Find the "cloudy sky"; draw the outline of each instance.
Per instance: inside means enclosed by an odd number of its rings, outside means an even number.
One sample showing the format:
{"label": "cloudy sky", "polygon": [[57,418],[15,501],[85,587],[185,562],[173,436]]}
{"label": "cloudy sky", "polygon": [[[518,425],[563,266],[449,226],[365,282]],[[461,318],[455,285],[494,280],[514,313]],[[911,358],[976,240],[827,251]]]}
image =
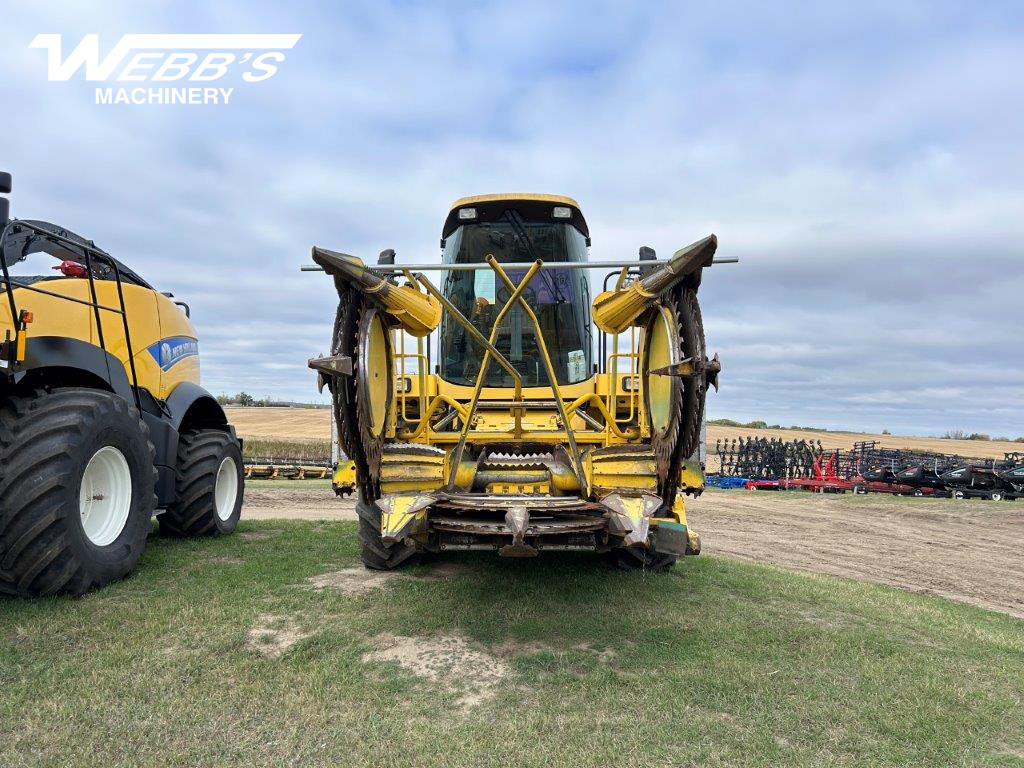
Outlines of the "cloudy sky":
{"label": "cloudy sky", "polygon": [[[592,260],[632,258],[643,244],[664,255],[712,231],[719,235],[721,255],[741,258],[740,265],[713,267],[700,290],[710,348],[723,358],[722,390],[709,403],[712,417],[933,434],[955,429],[1024,436],[1024,14],[1019,3],[865,2],[844,5],[823,3],[384,3],[359,3],[9,3],[0,19],[0,168],[15,174],[14,215],[54,220],[97,241],[157,285],[189,301],[201,335],[205,385],[211,390],[314,401],[318,396],[305,359],[327,348],[335,300],[329,279],[298,270],[314,243],[372,258],[392,246],[403,262],[436,260],[440,226],[452,198],[490,191],[530,190],[570,194],[581,202],[593,235]],[[27,47],[39,33],[62,34],[65,56],[88,33],[99,33],[101,57],[126,33],[295,33],[303,36],[271,79],[254,84],[229,75],[219,84],[235,86],[230,105],[98,105],[82,70],[68,82],[47,82],[46,52]]]}

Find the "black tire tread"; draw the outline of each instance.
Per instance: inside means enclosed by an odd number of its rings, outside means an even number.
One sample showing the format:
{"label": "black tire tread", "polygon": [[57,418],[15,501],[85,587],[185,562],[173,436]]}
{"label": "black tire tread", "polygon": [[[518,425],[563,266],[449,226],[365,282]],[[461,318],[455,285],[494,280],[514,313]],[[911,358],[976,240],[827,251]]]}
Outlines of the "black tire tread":
{"label": "black tire tread", "polygon": [[235,440],[230,434],[219,430],[197,430],[183,433],[178,440],[176,498],[158,518],[161,534],[180,538],[216,535],[220,533],[216,523],[216,509],[212,485],[208,477],[217,472],[224,447]]}
{"label": "black tire tread", "polygon": [[[9,397],[0,404],[0,465],[4,469],[0,481],[0,594],[37,597],[65,593],[79,595],[106,582],[89,571],[70,545],[66,528],[69,515],[78,513],[62,509],[61,490],[73,472],[70,446],[83,432],[86,422],[100,423],[116,412],[133,417],[137,423],[148,448],[151,461],[155,460],[155,449],[149,438],[149,429],[134,407],[121,397],[98,390],[70,388],[50,391],[40,390]],[[132,569],[141,553],[140,547],[125,565],[125,574]],[[154,484],[157,472],[152,468]]]}
{"label": "black tire tread", "polygon": [[360,559],[367,569],[387,571],[418,564],[422,561],[422,555],[415,549],[399,543],[387,544],[381,539],[380,522],[380,512],[374,504],[365,502],[361,494],[356,504],[359,527],[357,538],[360,546]]}
{"label": "black tire tread", "polygon": [[[684,459],[693,455],[699,445],[706,400],[706,381],[695,378],[680,380],[673,428],[674,433],[667,476],[662,484],[662,499],[669,509],[674,503],[678,489],[679,476]],[[696,289],[685,284],[672,294],[670,305],[675,313],[679,331],[681,360],[690,357],[701,359],[706,358],[706,345],[701,312]]]}
{"label": "black tire tread", "polygon": [[635,547],[617,548],[610,551],[609,556],[614,565],[623,570],[640,570],[657,571],[668,570],[677,563],[678,556]]}

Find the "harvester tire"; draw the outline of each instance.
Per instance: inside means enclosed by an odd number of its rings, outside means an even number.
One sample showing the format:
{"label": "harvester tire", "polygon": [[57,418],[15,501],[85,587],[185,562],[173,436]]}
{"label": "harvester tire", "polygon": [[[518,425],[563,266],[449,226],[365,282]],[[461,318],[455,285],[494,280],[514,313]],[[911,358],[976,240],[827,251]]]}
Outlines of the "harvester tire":
{"label": "harvester tire", "polygon": [[617,567],[624,570],[666,570],[674,566],[678,559],[677,555],[662,553],[637,547],[613,548],[609,553],[610,560]]}
{"label": "harvester tire", "polygon": [[186,432],[179,438],[175,501],[158,517],[161,534],[174,537],[193,537],[230,534],[236,529],[240,517],[244,488],[242,456],[237,441],[228,433],[212,429]]}
{"label": "harvester tire", "polygon": [[[685,380],[682,402],[683,409],[679,451],[679,459],[685,459],[693,455],[698,448],[705,407],[707,385],[703,379],[691,378]],[[683,356],[703,360],[706,355],[706,345],[701,312],[696,291],[688,287],[681,291],[677,308]]]}
{"label": "harvester tire", "polygon": [[418,564],[422,561],[422,554],[415,549],[400,543],[387,544],[382,540],[380,526],[381,513],[374,503],[365,501],[363,496],[360,492],[356,505],[359,528],[357,537],[360,547],[360,558],[366,568],[385,571]]}
{"label": "harvester tire", "polygon": [[[675,500],[683,461],[695,453],[699,445],[705,406],[707,384],[704,379],[695,378],[675,379],[676,394],[673,399],[676,404],[671,427],[665,441],[668,452],[667,472],[661,487],[661,496],[666,506],[671,507]],[[679,336],[679,359],[693,358],[703,360],[706,356],[706,345],[701,312],[696,290],[689,286],[683,286],[671,295],[669,306],[675,314]]]}
{"label": "harvester tire", "polygon": [[155,505],[155,453],[147,428],[135,407],[123,398],[104,391],[80,388],[64,388],[8,398],[0,407],[0,554],[0,592],[29,598],[64,593],[78,595],[126,576],[134,567],[144,550]]}
{"label": "harvester tire", "polygon": [[[372,495],[379,485],[371,478],[379,474],[373,471],[364,443],[360,425],[359,405],[357,401],[357,376],[344,376],[335,378],[332,388],[334,413],[344,453],[355,462],[359,488],[367,495]],[[369,301],[355,289],[346,285],[339,277],[334,281],[340,297],[333,331],[332,354],[347,356],[353,359],[356,366],[359,346],[359,323],[363,310],[370,307]]]}

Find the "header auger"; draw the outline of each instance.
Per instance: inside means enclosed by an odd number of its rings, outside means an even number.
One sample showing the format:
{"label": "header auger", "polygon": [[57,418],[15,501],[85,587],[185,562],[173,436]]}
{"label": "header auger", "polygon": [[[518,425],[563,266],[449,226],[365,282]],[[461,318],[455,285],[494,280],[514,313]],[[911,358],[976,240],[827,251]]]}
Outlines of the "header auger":
{"label": "header auger", "polygon": [[[352,466],[339,466],[339,476],[354,470],[363,562],[370,568],[388,569],[416,561],[425,553],[462,549],[492,549],[504,556],[533,556],[546,549],[607,551],[623,567],[667,567],[679,556],[699,553],[700,537],[687,528],[683,494],[699,495],[704,488],[699,449],[707,387],[717,385],[718,359],[708,359],[697,293],[704,269],[713,263],[718,240],[712,234],[659,263],[646,248],[637,262],[588,263],[589,230],[576,202],[560,196],[514,194],[473,197],[455,201],[443,227],[441,265],[395,265],[390,250],[372,267],[355,257],[315,247],[312,259],[334,278],[339,300],[330,355],[309,361],[331,391],[340,443]],[[588,270],[613,267],[614,286],[590,301]],[[440,289],[423,273],[442,271]],[[439,328],[437,352],[431,353],[431,333]]]}

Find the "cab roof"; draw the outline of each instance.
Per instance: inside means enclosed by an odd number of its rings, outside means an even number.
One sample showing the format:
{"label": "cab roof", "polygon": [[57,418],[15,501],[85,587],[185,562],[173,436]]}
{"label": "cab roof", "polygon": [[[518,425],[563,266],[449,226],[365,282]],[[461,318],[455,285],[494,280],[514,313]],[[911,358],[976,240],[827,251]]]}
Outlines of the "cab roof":
{"label": "cab roof", "polygon": [[446,238],[461,225],[468,222],[458,219],[458,210],[468,207],[477,208],[478,214],[476,221],[496,220],[502,216],[507,209],[517,210],[525,219],[533,221],[561,221],[552,218],[551,209],[557,206],[570,208],[571,216],[567,221],[582,233],[585,237],[589,238],[589,230],[578,203],[572,198],[566,196],[536,193],[498,193],[463,197],[453,202],[443,227],[442,238]]}

